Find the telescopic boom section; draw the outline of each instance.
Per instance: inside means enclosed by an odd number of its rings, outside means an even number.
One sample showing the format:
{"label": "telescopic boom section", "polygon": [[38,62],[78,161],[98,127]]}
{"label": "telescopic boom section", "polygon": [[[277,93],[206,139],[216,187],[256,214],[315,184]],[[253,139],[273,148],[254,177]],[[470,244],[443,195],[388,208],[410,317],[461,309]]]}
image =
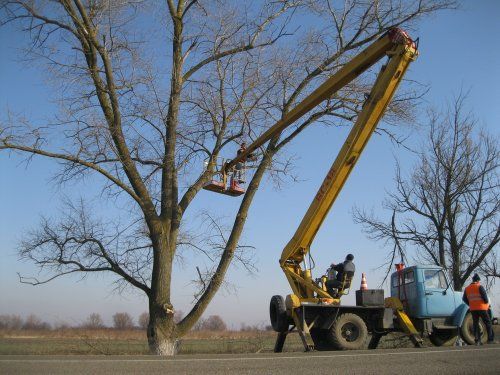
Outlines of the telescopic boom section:
{"label": "telescopic boom section", "polygon": [[418,55],[416,45],[403,30],[395,28],[390,30],[347,63],[334,75],[327,80],[281,119],[259,137],[234,159],[225,164],[223,172],[228,173],[239,162],[246,159],[248,155],[285,129],[301,117],[329,98],[385,56],[389,58],[388,62],[381,68],[373,87],[352,129],[293,237],[283,250],[280,260],[280,264],[289,282],[294,294],[302,301],[315,301],[319,298],[333,299],[322,286],[312,280],[310,269],[303,269],[301,265],[317,233],[369,139],[383,115],[409,65]]}
{"label": "telescopic boom section", "polygon": [[[372,134],[383,115],[406,71],[411,62],[415,59],[418,53],[415,45],[405,33],[398,31],[398,37],[395,41],[390,34],[376,42],[372,47],[382,44],[384,48],[376,49],[384,55],[376,55],[380,58],[386,54],[390,60],[381,68],[374,85],[353,127],[300,224],[294,235],[284,249],[280,259],[280,264],[295,294],[302,299],[312,298],[315,294],[319,297],[329,298],[328,294],[311,279],[310,270],[302,269],[301,265],[318,231]],[[354,69],[349,62],[345,68]],[[373,64],[374,57],[370,57],[370,65]],[[367,66],[360,62],[355,65]]]}
{"label": "telescopic boom section", "polygon": [[225,172],[229,171],[239,162],[245,160],[254,151],[275,136],[279,134],[286,128],[334,94],[372,66],[397,46],[402,44],[413,51],[413,55],[417,55],[415,44],[403,29],[393,28],[376,41],[361,52],[345,65],[334,75],[328,79],[301,102],[290,111],[280,120],[257,138],[254,142],[247,146],[246,150],[230,161],[225,164],[224,168]]}
{"label": "telescopic boom section", "polygon": [[[410,63],[415,59],[417,52],[412,42],[403,44],[391,45],[383,52],[389,56],[389,62],[383,66],[367,99],[354,125],[315,197],[292,239],[283,251],[280,262],[282,266],[287,260],[301,262],[317,232],[362,152],[370,137],[376,128],[405,73]],[[387,40],[384,38],[379,41]]]}

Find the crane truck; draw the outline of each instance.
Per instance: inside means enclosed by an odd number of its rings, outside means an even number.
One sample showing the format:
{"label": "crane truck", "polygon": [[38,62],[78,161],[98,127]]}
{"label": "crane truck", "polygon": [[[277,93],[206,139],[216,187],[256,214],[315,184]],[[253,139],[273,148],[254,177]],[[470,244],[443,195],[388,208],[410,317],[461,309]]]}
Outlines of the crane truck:
{"label": "crane truck", "polygon": [[[270,303],[270,318],[273,329],[278,333],[274,351],[281,352],[288,334],[296,329],[306,350],[362,349],[371,333],[369,348],[376,348],[381,337],[391,332],[405,332],[416,347],[423,346],[422,334],[427,333],[435,345],[447,345],[456,336],[460,327],[466,327],[462,334],[466,341],[470,342],[470,315],[459,302],[458,296],[451,292],[447,278],[440,286],[447,286],[443,289],[428,289],[431,271],[442,282],[441,275],[446,278],[445,272],[436,268],[400,267],[392,278],[391,297],[384,298],[383,290],[356,290],[356,306],[340,305],[341,297],[349,292],[353,274],[345,274],[341,285],[333,293],[326,288],[327,276],[313,279],[310,249],[313,240],[396,91],[409,66],[418,56],[417,44],[400,28],[392,28],[347,63],[233,159],[223,163],[211,181],[205,185],[204,189],[232,196],[242,195],[244,191],[233,178],[235,167],[266,142],[278,135],[290,125],[334,94],[386,56],[388,60],[382,65],[374,84],[348,136],[295,233],[282,252],[279,262],[293,292],[284,298],[278,294],[272,297]],[[414,276],[413,285],[405,278],[411,271]],[[441,306],[443,311],[432,310],[436,306]]]}

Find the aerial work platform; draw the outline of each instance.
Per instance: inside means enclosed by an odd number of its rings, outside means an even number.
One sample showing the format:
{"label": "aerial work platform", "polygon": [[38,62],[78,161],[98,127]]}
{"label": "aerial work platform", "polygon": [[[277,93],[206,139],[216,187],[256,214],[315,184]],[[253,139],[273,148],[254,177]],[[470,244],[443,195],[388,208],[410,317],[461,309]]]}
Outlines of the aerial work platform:
{"label": "aerial work platform", "polygon": [[228,186],[222,181],[213,180],[204,185],[203,189],[214,192],[231,196],[235,197],[241,195],[245,193],[245,189],[234,180],[232,177],[229,186]]}
{"label": "aerial work platform", "polygon": [[[246,171],[248,167],[246,162],[242,162],[227,169],[227,160],[219,159],[215,166],[215,172],[211,181],[207,182],[203,187],[203,189],[214,192],[230,196],[236,197],[244,194],[246,190],[243,185],[246,179]],[[204,162],[207,167],[209,162]]]}

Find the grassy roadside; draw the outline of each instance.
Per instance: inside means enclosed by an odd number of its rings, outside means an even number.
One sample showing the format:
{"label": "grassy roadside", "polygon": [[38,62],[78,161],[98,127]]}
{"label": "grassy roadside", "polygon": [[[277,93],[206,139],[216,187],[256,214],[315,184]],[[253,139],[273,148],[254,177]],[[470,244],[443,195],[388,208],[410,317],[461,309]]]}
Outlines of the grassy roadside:
{"label": "grassy roadside", "polygon": [[[72,354],[87,355],[144,355],[149,354],[145,335],[143,331],[133,330],[128,331],[67,329],[69,330],[41,331],[20,331],[10,332],[0,331],[0,355],[68,355]],[[179,354],[227,354],[250,353],[272,352],[276,336],[274,332],[263,331],[241,332],[193,332],[189,334],[180,341]],[[412,347],[408,339],[401,335],[393,334],[383,338],[379,346],[381,348]],[[303,351],[303,347],[297,334],[291,334],[287,339],[284,350],[290,352]],[[500,326],[494,326],[496,338],[500,340]],[[428,342],[426,346],[432,346]]]}
{"label": "grassy roadside", "polygon": [[[0,332],[0,355],[16,355],[23,354],[46,355],[90,354],[97,355],[106,355],[149,354],[145,333],[137,330],[121,331],[103,329],[99,330],[67,329],[69,330],[41,331],[26,331]],[[179,341],[179,354],[198,354],[247,353],[271,352],[274,346],[275,336],[274,332],[257,331],[247,332],[192,332]],[[298,335],[291,335],[287,341],[287,351],[300,351],[302,347]]]}

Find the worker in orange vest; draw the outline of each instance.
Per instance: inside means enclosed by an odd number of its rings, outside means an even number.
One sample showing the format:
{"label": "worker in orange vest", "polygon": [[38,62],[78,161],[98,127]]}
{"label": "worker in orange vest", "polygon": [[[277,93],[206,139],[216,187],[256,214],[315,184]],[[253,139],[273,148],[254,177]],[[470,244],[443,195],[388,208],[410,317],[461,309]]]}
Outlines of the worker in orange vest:
{"label": "worker in orange vest", "polygon": [[488,343],[490,344],[494,343],[494,334],[490,317],[488,313],[489,305],[489,300],[486,291],[482,285],[480,285],[480,278],[477,273],[473,276],[471,285],[466,287],[463,296],[463,300],[469,307],[473,320],[473,329],[476,345],[482,345],[479,327],[479,319],[481,318],[486,326],[488,337]]}

